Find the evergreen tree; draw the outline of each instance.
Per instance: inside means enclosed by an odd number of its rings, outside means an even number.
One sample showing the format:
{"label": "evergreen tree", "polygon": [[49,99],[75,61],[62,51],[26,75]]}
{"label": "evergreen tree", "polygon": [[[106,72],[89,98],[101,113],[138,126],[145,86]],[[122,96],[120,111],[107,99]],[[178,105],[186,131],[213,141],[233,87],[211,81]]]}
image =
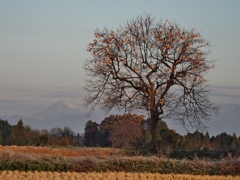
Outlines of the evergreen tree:
{"label": "evergreen tree", "polygon": [[190,139],[190,138],[192,134],[191,133],[187,133],[187,135],[184,135],[181,139],[180,145],[180,149],[185,149],[189,150],[194,148],[194,145]]}
{"label": "evergreen tree", "polygon": [[11,133],[12,129],[12,125],[9,124],[7,120],[1,120],[0,118],[0,140],[1,138],[0,144],[5,145],[7,145],[9,142],[9,137]]}
{"label": "evergreen tree", "polygon": [[225,132],[221,133],[221,134],[216,136],[215,142],[219,143],[217,144],[220,145],[219,149],[224,150],[229,150],[230,140],[231,140],[231,136]]}
{"label": "evergreen tree", "polygon": [[10,144],[15,145],[21,146],[26,145],[27,139],[27,137],[26,130],[21,119],[20,119],[17,124],[13,127],[12,133],[10,135]]}
{"label": "evergreen tree", "polygon": [[99,132],[98,127],[100,126],[97,123],[90,120],[87,123],[86,121],[85,127],[84,131],[85,130],[84,138],[85,140],[85,145],[88,146],[93,147],[91,146],[96,146],[99,144],[95,141],[97,140],[94,138],[98,137],[96,136]]}
{"label": "evergreen tree", "polygon": [[210,148],[210,137],[208,132],[207,131],[204,137],[203,142],[205,148]]}
{"label": "evergreen tree", "polygon": [[36,142],[36,146],[45,145],[47,145],[49,142],[49,135],[47,134],[43,134],[39,136]]}
{"label": "evergreen tree", "polygon": [[231,139],[230,145],[230,149],[233,150],[238,150],[240,147],[240,142],[235,133],[233,133],[233,135]]}

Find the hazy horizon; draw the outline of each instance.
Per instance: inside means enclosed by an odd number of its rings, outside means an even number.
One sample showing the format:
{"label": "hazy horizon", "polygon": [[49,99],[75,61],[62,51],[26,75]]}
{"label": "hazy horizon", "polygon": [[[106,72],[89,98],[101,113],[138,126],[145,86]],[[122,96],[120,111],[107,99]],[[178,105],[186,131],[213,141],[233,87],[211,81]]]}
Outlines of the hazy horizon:
{"label": "hazy horizon", "polygon": [[134,1],[121,0],[121,2],[108,0],[102,1],[92,0],[94,1],[67,1],[61,0],[45,1],[47,0],[38,1],[24,0],[20,1],[12,0],[13,1],[0,0],[0,82],[1,86],[0,91],[0,116],[9,115],[17,115],[28,116],[37,112],[60,100],[65,100],[73,104],[79,105],[83,104],[83,100],[86,92],[83,90],[85,75],[83,65],[86,59],[90,58],[90,54],[86,52],[87,44],[92,41],[94,37],[93,33],[96,28],[102,29],[104,27],[111,29],[115,29],[125,24],[127,20],[144,13],[149,13],[158,20],[165,20],[174,21],[184,28],[189,29],[194,28],[201,33],[204,39],[209,40],[212,46],[209,59],[217,60],[215,64],[216,68],[206,75],[211,92],[210,97],[215,104],[240,104],[240,84],[239,80],[240,74],[240,53],[238,52],[240,48],[240,38],[239,34],[240,30],[240,13],[239,9],[240,5],[240,1],[236,0],[228,1],[221,0],[215,1],[197,1],[185,0],[179,1],[175,0],[171,1],[156,0],[142,1],[144,0]]}

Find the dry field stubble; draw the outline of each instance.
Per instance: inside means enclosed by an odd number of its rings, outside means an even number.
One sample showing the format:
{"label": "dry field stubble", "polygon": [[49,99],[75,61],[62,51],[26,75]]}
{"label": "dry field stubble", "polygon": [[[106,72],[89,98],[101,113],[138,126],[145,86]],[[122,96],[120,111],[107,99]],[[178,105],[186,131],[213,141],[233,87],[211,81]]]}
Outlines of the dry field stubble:
{"label": "dry field stubble", "polygon": [[[169,159],[150,156],[152,157],[143,157],[139,156],[131,157],[125,150],[109,148],[76,148],[78,147],[64,148],[36,147],[27,146],[23,147],[15,146],[0,146],[0,164],[9,161],[27,162],[30,161],[45,162],[50,168],[52,164],[58,164],[58,169],[42,169],[32,168],[31,172],[27,169],[21,168],[22,171],[13,171],[21,169],[17,168],[13,169],[6,168],[1,169],[0,174],[0,180],[31,179],[31,180],[44,179],[66,179],[70,180],[75,179],[91,179],[95,180],[108,179],[120,180],[124,179],[128,180],[135,179],[143,179],[147,180],[154,179],[167,179],[171,180],[178,179],[192,180],[197,179],[203,180],[204,179],[214,179],[218,180],[225,179],[240,179],[240,176],[205,176],[183,175],[175,175],[177,174],[208,174],[239,175],[240,169],[240,159],[234,159],[226,161],[207,161],[198,159],[194,161]],[[59,164],[67,162],[71,165],[71,169],[59,169]],[[146,173],[141,173],[139,172],[166,173],[170,174],[165,175]],[[29,167],[36,164],[28,164]],[[70,171],[72,172],[61,172],[64,171]],[[100,164],[100,167],[95,165]],[[125,173],[127,172],[134,172],[132,173]],[[210,172],[212,167],[212,173]]]}
{"label": "dry field stubble", "polygon": [[61,158],[66,159],[72,162],[92,162],[101,160],[105,160],[118,158],[127,157],[126,152],[120,149],[108,148],[94,148],[74,147],[68,148],[60,147],[56,148],[46,147],[22,146],[1,146],[0,144],[0,162],[3,161],[12,160],[25,162],[31,160],[41,161],[42,160],[53,160],[53,158]]}
{"label": "dry field stubble", "polygon": [[52,148],[44,147],[24,146],[1,146],[0,144],[0,154],[8,152],[11,153],[15,153],[29,155],[45,155],[56,156],[71,157],[90,156],[123,156],[127,155],[123,151],[119,149],[107,148],[68,148],[70,149],[64,148]]}
{"label": "dry field stubble", "polygon": [[0,173],[0,179],[3,180],[240,180],[239,176],[211,176],[189,175],[168,174],[166,175],[162,174],[140,173],[131,173],[117,172],[95,173],[94,172],[88,173],[65,172],[35,172],[7,171],[3,171],[1,172]]}

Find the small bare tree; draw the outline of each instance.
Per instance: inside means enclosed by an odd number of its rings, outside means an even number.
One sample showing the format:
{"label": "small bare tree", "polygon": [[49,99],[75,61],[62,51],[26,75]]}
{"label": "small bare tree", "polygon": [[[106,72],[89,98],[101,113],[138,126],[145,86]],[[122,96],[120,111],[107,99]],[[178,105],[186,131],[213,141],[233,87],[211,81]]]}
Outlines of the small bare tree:
{"label": "small bare tree", "polygon": [[205,128],[205,121],[209,120],[212,112],[217,112],[217,108],[213,106],[208,97],[209,91],[206,85],[205,74],[214,67],[213,61],[207,59],[209,52],[210,44],[201,37],[200,33],[194,29],[188,30],[181,28],[175,23],[171,23],[167,20],[164,22],[155,22],[151,15],[141,15],[127,22],[125,26],[120,26],[116,31],[105,28],[103,30],[95,29],[95,39],[88,46],[87,50],[92,54],[92,58],[87,60],[84,67],[87,73],[86,88],[89,93],[86,98],[86,106],[92,105],[91,110],[97,105],[108,112],[113,108],[124,110],[129,113],[133,110],[145,111],[149,113],[151,121],[151,130],[153,142],[153,148],[154,152],[158,152],[157,138],[157,125],[159,120],[168,118],[175,119],[180,123],[186,127]]}
{"label": "small bare tree", "polygon": [[103,125],[108,126],[108,127],[110,130],[110,134],[109,139],[112,143],[112,147],[123,147],[127,148],[136,145],[143,137],[143,135],[142,124],[144,120],[144,116],[142,115],[130,114],[126,114],[121,116],[121,115],[110,116],[109,118],[114,118],[114,122],[112,121],[113,123],[107,125],[107,124],[107,122],[103,122]]}

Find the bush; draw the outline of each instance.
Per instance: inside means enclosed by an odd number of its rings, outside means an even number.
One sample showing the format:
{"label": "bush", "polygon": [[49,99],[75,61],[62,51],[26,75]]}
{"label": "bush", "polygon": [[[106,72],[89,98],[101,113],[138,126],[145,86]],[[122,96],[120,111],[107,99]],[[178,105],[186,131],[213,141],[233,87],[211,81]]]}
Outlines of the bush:
{"label": "bush", "polygon": [[58,171],[65,172],[70,170],[71,168],[69,164],[65,162],[63,163],[56,163],[37,161],[28,161],[24,162],[14,161],[5,161],[0,163],[0,171],[7,170],[16,171],[14,170],[25,171],[52,171],[50,172]]}
{"label": "bush", "polygon": [[197,157],[198,158],[204,158],[208,159],[219,160],[223,158],[227,157],[231,154],[232,157],[239,157],[240,153],[239,151],[231,151],[213,150],[206,149],[200,150],[188,150],[176,149],[171,152],[169,157],[171,158],[180,159],[191,159],[191,160]]}

